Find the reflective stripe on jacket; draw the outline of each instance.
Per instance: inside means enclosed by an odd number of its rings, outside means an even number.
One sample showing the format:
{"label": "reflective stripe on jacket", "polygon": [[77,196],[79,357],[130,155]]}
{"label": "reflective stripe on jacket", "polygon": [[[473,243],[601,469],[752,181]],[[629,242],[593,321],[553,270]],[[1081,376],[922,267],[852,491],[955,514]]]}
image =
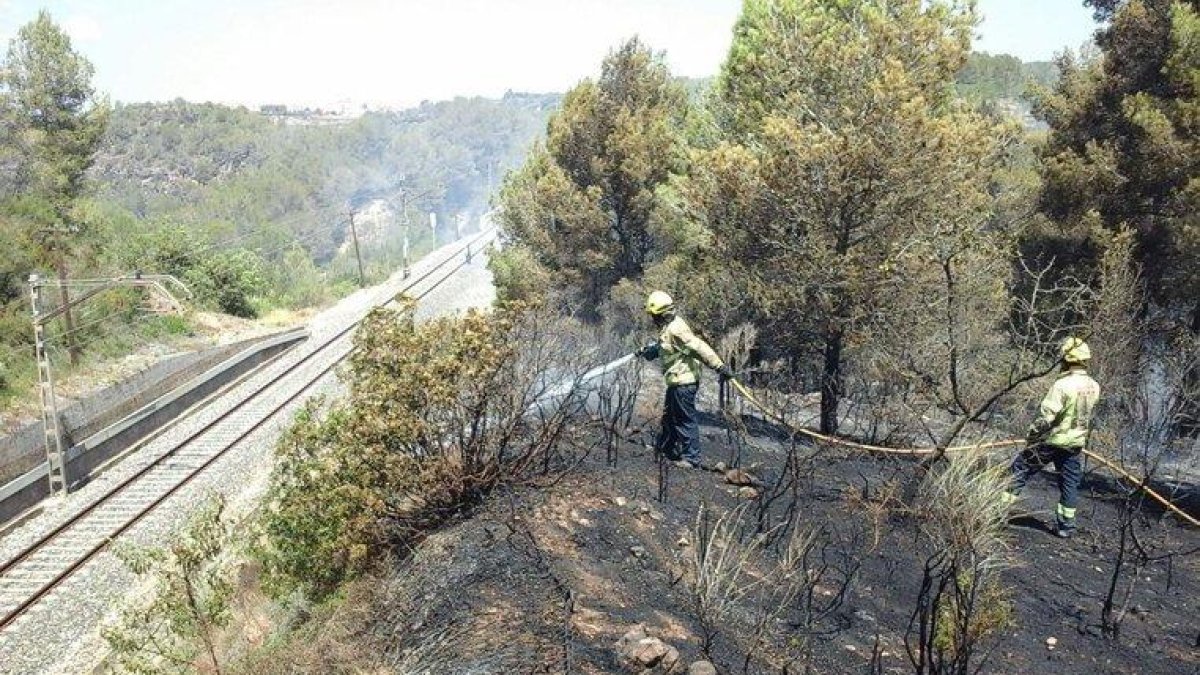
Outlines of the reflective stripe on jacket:
{"label": "reflective stripe on jacket", "polygon": [[723,367],[723,362],[713,349],[702,339],[695,335],[686,322],[681,317],[677,316],[661,330],[659,338],[659,352],[667,386],[676,386],[698,383],[702,362],[715,370]]}
{"label": "reflective stripe on jacket", "polygon": [[1100,386],[1083,368],[1073,368],[1058,376],[1040,405],[1038,417],[1030,428],[1030,435],[1046,444],[1063,448],[1082,448],[1086,445],[1094,408],[1100,398]]}

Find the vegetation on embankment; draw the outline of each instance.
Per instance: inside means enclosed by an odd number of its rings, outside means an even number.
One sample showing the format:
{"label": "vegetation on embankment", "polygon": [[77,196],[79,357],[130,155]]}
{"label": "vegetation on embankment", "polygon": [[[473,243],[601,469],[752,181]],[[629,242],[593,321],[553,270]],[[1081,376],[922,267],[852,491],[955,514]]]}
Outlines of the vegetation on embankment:
{"label": "vegetation on embankment", "polygon": [[[1033,133],[987,107],[971,105],[952,95],[972,63],[969,48],[975,15],[967,3],[860,3],[852,10],[817,1],[779,2],[747,2],[727,60],[708,97],[687,97],[675,86],[662,58],[635,39],[609,55],[600,76],[570,91],[548,127],[547,139],[504,184],[497,211],[509,244],[492,263],[501,297],[548,297],[621,335],[640,329],[641,301],[651,289],[668,290],[693,323],[715,339],[748,325],[757,337],[748,365],[780,389],[821,394],[820,430],[836,433],[850,411],[869,422],[856,432],[876,441],[949,445],[970,421],[1014,421],[1011,397],[1053,365],[1059,342],[1070,333],[1094,342],[1093,372],[1104,385],[1113,428],[1126,427],[1125,414],[1153,414],[1184,433],[1195,420],[1200,299],[1196,135],[1190,114],[1197,100],[1194,72],[1198,28],[1195,3],[1149,0],[1119,4],[1097,37],[1100,53],[1091,60],[1065,55],[1054,87],[1032,86],[1033,110],[1049,131]],[[1140,372],[1161,353],[1171,410],[1138,413],[1134,398],[1153,396]],[[951,415],[950,429],[929,429],[929,415]],[[1126,437],[1105,450],[1133,452],[1137,444]]]}

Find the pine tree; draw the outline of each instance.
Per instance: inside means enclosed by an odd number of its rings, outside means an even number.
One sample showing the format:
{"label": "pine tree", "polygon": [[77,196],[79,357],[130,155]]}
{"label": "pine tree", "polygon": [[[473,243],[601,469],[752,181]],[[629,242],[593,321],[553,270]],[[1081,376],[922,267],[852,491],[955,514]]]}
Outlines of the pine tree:
{"label": "pine tree", "polygon": [[[87,233],[74,212],[79,197],[84,193],[86,176],[104,132],[108,116],[108,103],[98,98],[91,82],[94,67],[73,49],[69,38],[44,9],[35,20],[22,27],[9,48],[0,81],[3,88],[4,119],[10,124],[19,151],[14,186],[19,195],[10,210],[29,225],[29,237],[37,261],[54,269],[60,280],[66,281],[77,245]],[[65,314],[69,342],[74,325],[72,313]],[[78,350],[70,341],[72,361],[78,359]],[[70,302],[66,288],[62,289],[61,302]]]}
{"label": "pine tree", "polygon": [[606,57],[599,80],[585,80],[566,95],[560,111],[550,120],[545,145],[534,149],[524,166],[506,182],[500,200],[500,220],[512,246],[493,265],[502,297],[521,290],[526,279],[541,276],[557,289],[570,289],[585,314],[593,314],[619,281],[639,278],[656,250],[649,223],[659,200],[657,191],[686,161],[681,129],[687,93],[673,80],[661,57],[634,37]]}
{"label": "pine tree", "polygon": [[1098,17],[1111,22],[1096,35],[1101,57],[1087,62],[1068,56],[1060,59],[1061,80],[1055,89],[1040,94],[1034,112],[1052,127],[1043,155],[1041,207],[1060,229],[1050,234],[1062,240],[1058,249],[1078,249],[1094,240],[1092,227],[1114,232],[1130,226],[1137,234],[1139,259],[1155,301],[1189,316],[1193,331],[1200,331],[1200,271],[1195,263],[1200,249],[1200,146],[1197,142],[1200,119],[1200,3],[1195,0],[1091,0]]}
{"label": "pine tree", "polygon": [[847,350],[862,341],[865,321],[886,308],[896,257],[920,231],[968,236],[985,221],[990,207],[985,188],[998,147],[995,124],[955,102],[952,85],[968,54],[974,17],[971,3],[921,1],[747,0],[718,84],[718,117],[726,140],[703,159],[715,202],[708,212],[713,233],[730,262],[743,266],[759,309],[768,319],[774,339],[802,363],[813,350],[820,355],[821,429],[836,432]]}

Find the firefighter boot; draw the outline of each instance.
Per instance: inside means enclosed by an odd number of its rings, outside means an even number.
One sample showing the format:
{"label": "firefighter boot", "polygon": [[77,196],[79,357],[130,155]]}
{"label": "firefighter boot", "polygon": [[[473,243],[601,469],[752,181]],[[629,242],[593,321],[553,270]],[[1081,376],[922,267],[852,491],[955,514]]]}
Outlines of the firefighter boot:
{"label": "firefighter boot", "polygon": [[1076,526],[1075,517],[1075,508],[1063,506],[1061,503],[1056,506],[1056,525],[1055,534],[1061,538],[1069,538],[1074,534]]}

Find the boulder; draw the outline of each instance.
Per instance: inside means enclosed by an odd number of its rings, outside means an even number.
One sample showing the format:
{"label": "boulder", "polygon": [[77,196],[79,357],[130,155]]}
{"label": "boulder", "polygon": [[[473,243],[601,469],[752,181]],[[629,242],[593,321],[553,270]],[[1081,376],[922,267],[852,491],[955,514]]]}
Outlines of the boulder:
{"label": "boulder", "polygon": [[738,489],[738,497],[747,500],[754,500],[760,495],[756,488],[748,486],[743,486]]}
{"label": "boulder", "polygon": [[629,629],[626,633],[615,645],[618,664],[628,672],[643,673],[662,673],[667,674],[677,672],[680,657],[678,650],[655,637],[648,636],[645,627],[640,623]]}
{"label": "boulder", "polygon": [[733,468],[725,471],[724,475],[726,483],[737,486],[754,486],[757,482],[756,478],[744,470],[737,468]]}

